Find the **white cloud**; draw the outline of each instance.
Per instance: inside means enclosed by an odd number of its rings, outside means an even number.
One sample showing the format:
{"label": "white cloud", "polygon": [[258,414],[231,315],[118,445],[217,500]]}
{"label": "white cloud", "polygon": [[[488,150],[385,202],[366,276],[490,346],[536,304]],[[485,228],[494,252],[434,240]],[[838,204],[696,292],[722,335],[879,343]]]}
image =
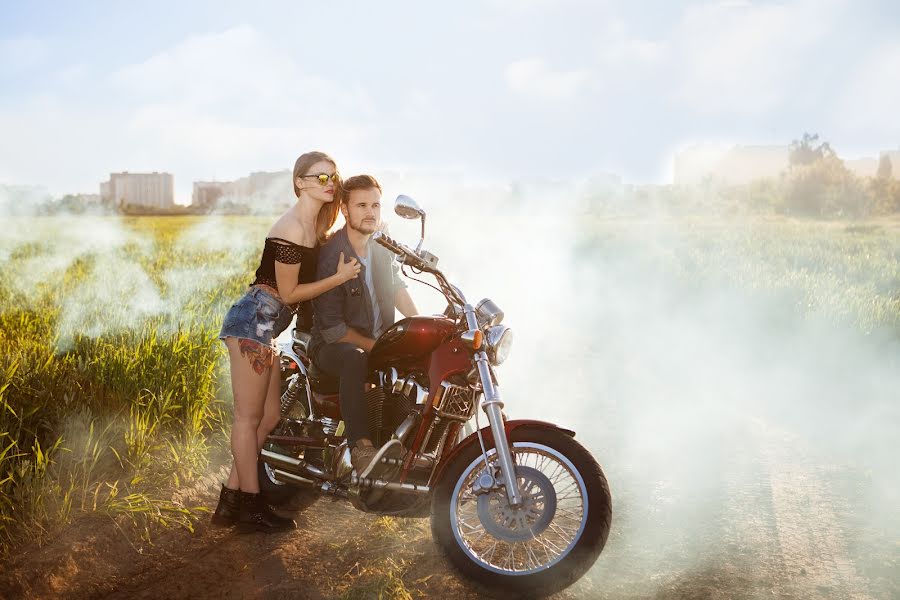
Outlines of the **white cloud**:
{"label": "white cloud", "polygon": [[900,120],[898,110],[900,106],[900,42],[891,42],[874,49],[847,84],[835,107],[834,121],[840,128],[843,134],[851,138],[861,134],[867,136],[874,135],[882,139],[890,139],[895,145],[900,135]]}
{"label": "white cloud", "polygon": [[657,65],[662,61],[667,51],[667,42],[663,40],[652,40],[630,33],[624,21],[620,19],[613,19],[609,23],[604,33],[598,37],[599,49],[598,55],[603,67],[609,69],[625,70],[634,69],[643,69]]}
{"label": "white cloud", "polygon": [[506,82],[513,91],[523,95],[545,99],[556,100],[569,99],[574,97],[587,87],[590,81],[590,72],[584,69],[564,71],[554,70],[543,59],[535,58],[521,60],[514,62],[507,67],[505,73]]}
{"label": "white cloud", "polygon": [[791,92],[797,76],[804,76],[803,67],[815,60],[818,44],[832,28],[833,3],[802,1],[784,4],[752,5],[745,2],[724,2],[688,8],[673,39],[670,60],[679,74],[675,94],[676,99],[700,112],[746,115],[765,113],[779,106]]}
{"label": "white cloud", "polygon": [[124,66],[95,82],[84,82],[98,101],[66,102],[70,82],[76,82],[86,73],[81,65],[61,66],[56,78],[64,87],[0,111],[0,129],[17,143],[0,147],[0,161],[12,182],[45,182],[54,194],[75,191],[96,191],[100,181],[112,170],[165,171],[175,173],[176,201],[189,201],[192,181],[209,178],[230,179],[246,175],[249,171],[289,168],[298,154],[309,149],[322,149],[340,157],[358,152],[366,140],[374,138],[378,120],[372,117],[374,109],[365,89],[307,75],[300,59],[251,27],[241,26],[222,32],[191,36],[137,63]]}
{"label": "white cloud", "polygon": [[35,68],[43,64],[49,55],[49,49],[46,42],[33,36],[21,36],[0,40],[0,74],[5,75],[22,73]]}

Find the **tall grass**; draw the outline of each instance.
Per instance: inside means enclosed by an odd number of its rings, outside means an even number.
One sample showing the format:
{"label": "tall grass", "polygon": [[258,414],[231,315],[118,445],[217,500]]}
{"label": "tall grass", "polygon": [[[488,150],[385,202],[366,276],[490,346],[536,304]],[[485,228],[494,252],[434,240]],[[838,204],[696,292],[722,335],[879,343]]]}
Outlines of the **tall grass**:
{"label": "tall grass", "polygon": [[[83,512],[102,512],[149,535],[154,526],[189,526],[198,510],[171,502],[171,487],[186,484],[206,470],[214,452],[226,446],[231,391],[222,347],[216,337],[224,313],[250,281],[269,218],[57,218],[13,219],[9,231],[28,231],[0,241],[0,383],[0,558],[27,540],[38,539]],[[839,320],[865,331],[900,336],[900,235],[896,224],[846,227],[833,223],[772,222],[732,223],[697,219],[680,221],[677,228],[647,236],[645,222],[602,221],[581,223],[578,255],[623,253],[687,280],[724,282],[731,287],[767,291],[792,299],[785,307],[785,319],[823,318]]]}
{"label": "tall grass", "polygon": [[[19,224],[35,232],[36,241],[2,243],[0,253],[8,258],[0,269],[0,387],[0,559],[26,540],[38,539],[83,511],[102,512],[147,534],[154,525],[190,527],[197,509],[171,503],[171,488],[192,481],[206,470],[213,451],[222,447],[229,418],[227,373],[223,368],[223,351],[216,337],[223,313],[246,285],[257,251],[236,253],[202,244],[184,244],[184,238],[199,221],[188,219],[75,219],[32,219]],[[111,248],[87,236],[73,236],[69,229],[97,227],[98,235],[110,238]],[[246,218],[239,224],[249,239],[259,238],[261,222]],[[196,276],[172,278],[180,270]],[[207,277],[196,270],[202,264]]]}

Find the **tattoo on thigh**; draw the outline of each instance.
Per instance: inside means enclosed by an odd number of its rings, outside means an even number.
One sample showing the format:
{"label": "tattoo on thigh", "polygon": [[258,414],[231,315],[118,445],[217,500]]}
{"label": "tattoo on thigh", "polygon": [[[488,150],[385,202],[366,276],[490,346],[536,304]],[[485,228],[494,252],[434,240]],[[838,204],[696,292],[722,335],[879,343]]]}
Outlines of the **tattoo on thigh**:
{"label": "tattoo on thigh", "polygon": [[239,346],[241,355],[248,358],[255,373],[259,375],[264,374],[266,368],[272,366],[273,363],[274,353],[272,349],[256,341],[245,339],[239,339]]}

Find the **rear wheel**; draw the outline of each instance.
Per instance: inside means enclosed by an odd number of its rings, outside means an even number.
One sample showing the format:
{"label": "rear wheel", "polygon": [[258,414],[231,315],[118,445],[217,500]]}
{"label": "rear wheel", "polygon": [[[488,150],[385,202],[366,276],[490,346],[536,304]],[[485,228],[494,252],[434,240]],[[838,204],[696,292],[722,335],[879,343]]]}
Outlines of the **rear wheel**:
{"label": "rear wheel", "polygon": [[[523,503],[517,507],[510,506],[503,487],[491,486],[480,446],[473,444],[454,459],[436,487],[432,504],[432,529],[435,539],[452,564],[463,574],[479,583],[490,593],[520,597],[540,597],[557,592],[580,578],[595,562],[607,541],[611,520],[611,499],[608,484],[600,467],[586,449],[562,431],[553,429],[519,428],[510,435],[510,444]],[[492,449],[488,452],[492,470],[497,469],[496,452]]]}

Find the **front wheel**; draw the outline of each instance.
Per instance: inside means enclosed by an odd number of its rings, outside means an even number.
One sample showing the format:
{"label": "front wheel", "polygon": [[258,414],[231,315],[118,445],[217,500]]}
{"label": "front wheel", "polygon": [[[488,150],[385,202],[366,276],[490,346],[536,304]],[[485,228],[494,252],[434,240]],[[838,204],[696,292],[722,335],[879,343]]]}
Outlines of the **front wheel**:
{"label": "front wheel", "polygon": [[[510,448],[523,501],[520,507],[510,507],[503,487],[485,487],[485,462],[478,444],[472,445],[455,458],[436,487],[432,503],[432,529],[435,540],[453,565],[464,575],[474,580],[490,592],[521,597],[542,597],[566,588],[587,572],[602,551],[609,533],[612,513],[609,487],[601,468],[586,449],[564,432],[554,429],[518,428],[510,436]],[[492,470],[497,468],[496,452],[491,448],[488,453]]]}

